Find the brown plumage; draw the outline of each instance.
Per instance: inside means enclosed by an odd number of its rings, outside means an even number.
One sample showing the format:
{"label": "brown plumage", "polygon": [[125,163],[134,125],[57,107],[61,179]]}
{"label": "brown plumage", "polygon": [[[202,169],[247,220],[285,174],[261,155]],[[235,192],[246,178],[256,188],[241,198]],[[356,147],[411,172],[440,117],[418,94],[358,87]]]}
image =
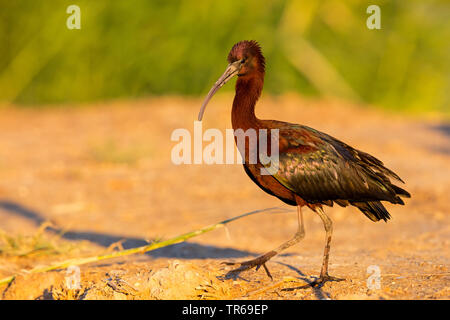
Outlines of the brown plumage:
{"label": "brown plumage", "polygon": [[231,114],[233,130],[266,129],[269,133],[268,141],[270,142],[270,129],[277,129],[279,146],[279,168],[277,172],[263,176],[260,171],[268,169],[259,160],[252,165],[249,160],[253,154],[259,159],[258,149],[246,142],[243,156],[245,172],[261,189],[288,204],[297,206],[298,212],[299,227],[294,237],[277,248],[255,259],[241,263],[235,271],[241,271],[256,267],[263,266],[271,278],[265,263],[276,254],[301,240],[304,236],[303,218],[301,207],[307,206],[319,215],[323,222],[326,232],[326,242],[321,273],[315,284],[330,280],[341,280],[328,275],[328,260],[332,231],[332,222],[322,209],[323,205],[331,206],[335,203],[344,207],[350,205],[355,206],[372,221],[388,220],[391,216],[380,201],[386,201],[396,204],[404,204],[402,197],[411,197],[408,192],[392,183],[391,179],[402,182],[398,175],[384,166],[381,161],[365,152],[358,150],[331,136],[306,126],[273,120],[261,120],[255,117],[255,105],[262,92],[265,72],[265,60],[257,41],[241,41],[233,46],[228,56],[229,66],[210,91],[200,111],[199,120],[201,120],[207,103],[216,91],[237,74],[236,91]]}

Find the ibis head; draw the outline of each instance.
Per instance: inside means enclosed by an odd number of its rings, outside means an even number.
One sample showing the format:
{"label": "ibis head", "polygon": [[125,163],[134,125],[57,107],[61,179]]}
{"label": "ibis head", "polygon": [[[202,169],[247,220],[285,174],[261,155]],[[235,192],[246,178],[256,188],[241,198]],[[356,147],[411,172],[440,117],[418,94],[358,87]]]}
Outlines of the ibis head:
{"label": "ibis head", "polygon": [[223,73],[210,90],[203,103],[198,116],[198,120],[201,121],[206,107],[213,95],[226,83],[235,76],[243,78],[248,78],[256,76],[264,79],[265,61],[263,54],[262,56],[261,48],[256,41],[241,41],[234,45],[228,55],[228,65]]}

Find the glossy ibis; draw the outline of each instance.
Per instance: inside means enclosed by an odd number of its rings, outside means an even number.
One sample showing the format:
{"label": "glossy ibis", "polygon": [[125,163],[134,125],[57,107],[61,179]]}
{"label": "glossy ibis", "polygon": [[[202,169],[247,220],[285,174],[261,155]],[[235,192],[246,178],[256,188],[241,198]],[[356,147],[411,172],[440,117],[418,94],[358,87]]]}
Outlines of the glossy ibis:
{"label": "glossy ibis", "polygon": [[328,263],[332,230],[332,220],[324,213],[322,205],[331,206],[335,203],[344,207],[351,205],[356,207],[372,221],[388,220],[391,216],[380,201],[386,201],[396,204],[405,204],[400,197],[410,197],[409,193],[391,182],[389,178],[403,182],[397,174],[385,167],[381,161],[365,152],[360,151],[329,135],[306,126],[273,120],[260,120],[255,115],[255,105],[262,92],[265,72],[265,59],[257,41],[241,41],[233,46],[228,56],[228,65],[225,71],[209,92],[200,110],[199,121],[201,121],[207,104],[217,90],[234,76],[238,76],[232,110],[232,125],[234,130],[263,129],[278,129],[279,153],[279,164],[278,171],[272,174],[262,175],[260,170],[266,168],[259,160],[253,164],[248,161],[250,152],[259,152],[249,148],[249,143],[245,143],[244,168],[246,173],[261,189],[290,205],[297,206],[298,216],[298,229],[293,238],[271,251],[252,260],[240,263],[238,268],[232,271],[243,271],[256,267],[257,271],[262,265],[268,276],[272,278],[265,264],[271,258],[283,250],[299,242],[305,235],[303,223],[302,207],[306,206],[321,217],[326,233],[326,239],[322,266],[320,276],[314,283],[318,284],[330,280],[342,280],[328,275]]}

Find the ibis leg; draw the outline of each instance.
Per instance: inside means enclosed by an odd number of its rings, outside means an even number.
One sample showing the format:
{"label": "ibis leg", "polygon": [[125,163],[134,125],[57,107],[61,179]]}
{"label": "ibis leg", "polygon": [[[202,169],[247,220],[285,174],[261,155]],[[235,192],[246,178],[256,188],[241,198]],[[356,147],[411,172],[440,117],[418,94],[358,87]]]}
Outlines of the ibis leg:
{"label": "ibis leg", "polygon": [[280,245],[280,246],[273,250],[268,252],[267,253],[256,258],[251,260],[239,263],[229,262],[225,262],[225,264],[230,265],[234,265],[238,264],[239,266],[238,268],[231,271],[231,273],[240,272],[251,269],[255,266],[257,271],[262,265],[265,270],[268,276],[273,279],[265,263],[280,252],[296,244],[303,239],[305,235],[301,205],[297,205],[298,221],[298,228],[293,238]]}
{"label": "ibis leg", "polygon": [[340,281],[345,280],[339,278],[333,277],[328,274],[328,267],[329,259],[330,245],[332,236],[333,228],[332,220],[325,213],[321,207],[319,207],[314,210],[319,216],[323,222],[326,233],[326,239],[324,251],[323,261],[320,275],[319,279],[312,284],[319,284],[323,283],[327,281]]}

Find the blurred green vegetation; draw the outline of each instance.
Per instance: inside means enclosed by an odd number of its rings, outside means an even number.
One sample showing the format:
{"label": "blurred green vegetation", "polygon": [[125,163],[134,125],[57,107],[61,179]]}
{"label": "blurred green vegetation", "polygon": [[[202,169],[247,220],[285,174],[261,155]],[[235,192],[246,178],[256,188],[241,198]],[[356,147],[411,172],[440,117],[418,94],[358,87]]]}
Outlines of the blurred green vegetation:
{"label": "blurred green vegetation", "polygon": [[[448,112],[450,99],[450,0],[394,0],[390,1],[330,0],[230,1],[190,0],[69,0],[0,0],[0,101],[26,105],[53,104],[169,94],[203,95],[225,69],[227,52],[236,41],[253,38],[261,43],[267,62],[265,93],[278,94],[289,91],[295,91],[310,95],[333,96],[365,102],[399,110]],[[381,30],[369,30],[366,26],[366,7],[375,3],[381,7]],[[76,3],[81,9],[81,30],[69,30],[66,26],[66,7]],[[232,90],[234,86],[228,85],[225,90]]]}

